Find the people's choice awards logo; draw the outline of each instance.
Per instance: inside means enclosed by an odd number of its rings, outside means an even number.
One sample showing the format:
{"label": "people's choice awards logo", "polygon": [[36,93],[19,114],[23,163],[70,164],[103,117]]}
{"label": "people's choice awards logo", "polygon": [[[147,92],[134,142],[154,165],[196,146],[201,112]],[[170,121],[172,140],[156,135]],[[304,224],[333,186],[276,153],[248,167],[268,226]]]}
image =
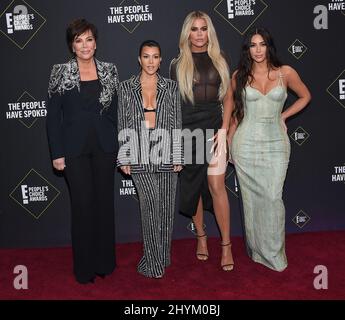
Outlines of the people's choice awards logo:
{"label": "people's choice awards logo", "polygon": [[36,219],[40,218],[40,217],[55,200],[61,192],[57,189],[35,170],[31,169],[18,184],[11,193],[10,196],[14,201],[32,215]]}
{"label": "people's choice awards logo", "polygon": [[309,137],[310,136],[306,130],[301,127],[298,127],[290,136],[292,140],[298,144],[300,147]]}
{"label": "people's choice awards logo", "polygon": [[296,59],[300,59],[304,54],[307,50],[307,48],[300,40],[296,39],[288,49],[288,50]]}
{"label": "people's choice awards logo", "polygon": [[345,70],[343,70],[339,75],[332,83],[327,89],[327,91],[341,106],[345,108]]}
{"label": "people's choice awards logo", "polygon": [[110,7],[109,9],[109,13],[107,17],[108,24],[120,24],[124,29],[130,33],[133,33],[142,22],[147,22],[153,20],[153,15],[150,11],[149,4],[141,4],[135,0],[122,0],[118,6]]}
{"label": "people's choice awards logo", "polygon": [[266,9],[268,6],[264,1],[260,0],[223,0],[218,3],[214,9],[215,11],[238,32],[242,35],[244,34]]}
{"label": "people's choice awards logo", "polygon": [[46,117],[47,113],[46,106],[46,101],[38,101],[31,95],[28,92],[24,91],[24,93],[18,98],[16,102],[9,102],[7,105],[7,109],[5,109],[5,116],[7,120],[14,119],[18,119],[22,124],[28,128],[31,128],[36,121],[40,118]]}
{"label": "people's choice awards logo", "polygon": [[13,0],[4,11],[0,16],[0,32],[4,35],[10,40],[17,46],[22,50],[36,34],[46,21],[46,19],[42,16],[33,8],[25,1]]}
{"label": "people's choice awards logo", "polygon": [[299,228],[303,228],[310,220],[311,219],[306,213],[301,210],[298,213],[292,220]]}

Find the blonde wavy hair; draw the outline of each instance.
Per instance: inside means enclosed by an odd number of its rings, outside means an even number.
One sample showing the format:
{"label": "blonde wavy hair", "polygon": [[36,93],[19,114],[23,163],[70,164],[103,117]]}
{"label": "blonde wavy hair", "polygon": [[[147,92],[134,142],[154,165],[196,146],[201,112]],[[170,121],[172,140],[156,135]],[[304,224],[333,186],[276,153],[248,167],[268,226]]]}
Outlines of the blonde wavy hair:
{"label": "blonde wavy hair", "polygon": [[184,21],[180,35],[179,46],[180,52],[176,60],[176,71],[179,88],[181,95],[184,101],[188,100],[194,105],[193,84],[193,76],[195,71],[195,67],[191,50],[191,44],[189,38],[192,26],[196,19],[204,19],[207,25],[208,39],[208,43],[207,52],[220,76],[221,80],[221,84],[218,95],[220,101],[222,101],[230,84],[230,74],[229,67],[224,57],[222,56],[216,32],[210,17],[205,13],[201,11],[193,11],[187,15]]}

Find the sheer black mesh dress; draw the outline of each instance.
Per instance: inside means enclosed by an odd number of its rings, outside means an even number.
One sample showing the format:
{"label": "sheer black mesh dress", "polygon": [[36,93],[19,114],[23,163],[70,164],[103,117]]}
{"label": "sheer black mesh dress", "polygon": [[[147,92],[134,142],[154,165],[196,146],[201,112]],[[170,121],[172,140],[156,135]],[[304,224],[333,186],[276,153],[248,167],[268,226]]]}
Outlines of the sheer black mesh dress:
{"label": "sheer black mesh dress", "polygon": [[[187,216],[195,216],[199,198],[202,197],[203,205],[203,209],[213,213],[212,197],[209,191],[207,179],[207,169],[212,155],[210,151],[213,141],[206,141],[215,134],[222,124],[222,108],[218,96],[219,88],[221,84],[221,79],[207,52],[192,53],[195,67],[193,91],[194,95],[194,106],[191,102],[182,100],[182,127],[199,133],[196,138],[184,133],[184,140],[185,150],[184,154],[185,160],[185,167],[180,173],[180,205],[179,209],[181,213]],[[170,75],[173,80],[177,80],[176,71],[176,64],[174,60],[170,69]],[[198,138],[201,143],[197,142]]]}

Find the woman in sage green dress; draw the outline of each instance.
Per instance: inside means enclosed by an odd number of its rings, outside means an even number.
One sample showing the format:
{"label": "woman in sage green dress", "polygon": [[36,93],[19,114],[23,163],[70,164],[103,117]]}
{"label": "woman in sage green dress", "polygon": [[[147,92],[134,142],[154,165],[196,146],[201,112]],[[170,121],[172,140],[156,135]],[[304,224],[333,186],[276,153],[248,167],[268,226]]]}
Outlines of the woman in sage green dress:
{"label": "woman in sage green dress", "polygon": [[[260,263],[276,271],[283,271],[287,266],[287,260],[285,252],[285,210],[282,198],[282,193],[290,156],[290,144],[285,123],[286,119],[306,107],[311,98],[309,91],[296,72],[292,67],[281,64],[277,58],[273,40],[268,31],[262,28],[254,28],[245,36],[238,68],[233,74],[232,85],[234,90],[235,104],[231,128],[229,132],[229,140],[231,144],[231,153],[240,186],[243,201],[244,221],[248,252],[253,261]],[[299,98],[282,113],[283,107],[287,97],[287,88],[291,89]]]}

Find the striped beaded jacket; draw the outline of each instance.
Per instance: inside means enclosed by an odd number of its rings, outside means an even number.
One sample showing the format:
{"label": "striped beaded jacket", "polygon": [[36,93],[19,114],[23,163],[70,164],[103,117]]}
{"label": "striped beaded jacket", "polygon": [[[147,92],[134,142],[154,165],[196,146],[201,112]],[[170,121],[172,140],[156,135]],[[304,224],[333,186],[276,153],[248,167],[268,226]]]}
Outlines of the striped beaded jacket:
{"label": "striped beaded jacket", "polygon": [[147,129],[145,122],[140,74],[120,83],[118,113],[118,126],[119,150],[117,162],[118,167],[127,165],[131,166],[131,173],[150,172],[168,172],[173,171],[173,166],[183,164],[183,152],[181,140],[181,110],[180,95],[176,82],[172,80],[164,78],[158,74],[156,102],[157,101],[155,126],[154,130]]}

